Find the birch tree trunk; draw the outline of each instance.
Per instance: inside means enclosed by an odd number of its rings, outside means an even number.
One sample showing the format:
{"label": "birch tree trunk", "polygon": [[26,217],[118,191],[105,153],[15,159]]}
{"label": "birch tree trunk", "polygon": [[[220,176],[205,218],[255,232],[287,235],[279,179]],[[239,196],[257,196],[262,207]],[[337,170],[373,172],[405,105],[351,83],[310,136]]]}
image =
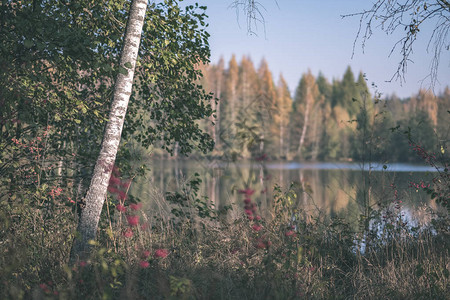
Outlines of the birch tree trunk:
{"label": "birch tree trunk", "polygon": [[301,155],[301,151],[304,141],[306,134],[308,124],[309,120],[309,113],[312,100],[312,96],[310,91],[310,87],[307,88],[306,97],[306,107],[305,114],[304,123],[301,136],[299,141],[299,145],[297,150],[297,154],[300,156]]}
{"label": "birch tree trunk", "polygon": [[284,145],[284,141],[283,137],[284,133],[283,120],[280,120],[280,126],[279,131],[280,129],[279,139],[280,149],[280,153],[279,154],[281,159],[283,157],[284,149],[283,151]]}
{"label": "birch tree trunk", "polygon": [[71,252],[70,259],[71,263],[81,260],[86,260],[90,254],[90,249],[89,240],[95,240],[101,212],[105,200],[110,177],[115,161],[120,141],[125,117],[132,88],[135,68],[147,6],[147,0],[133,0],[131,6],[124,39],[124,44],[120,59],[119,69],[119,73],[116,80],[112,103],[102,142],[100,153],[95,166],[93,176],[85,198],[85,207],[82,211],[77,231],[79,235],[75,240]]}
{"label": "birch tree trunk", "polygon": [[[219,143],[220,139],[220,120],[221,114],[220,108],[221,102],[216,103],[214,100],[215,105],[216,115],[216,120],[214,128],[214,141],[216,149],[220,149],[222,147]],[[218,84],[216,92],[216,96],[219,101],[220,101],[221,97],[222,81],[222,73],[220,73],[220,74],[217,80]],[[219,70],[219,72],[222,72],[222,70]]]}
{"label": "birch tree trunk", "polygon": [[311,157],[311,158],[314,162],[317,158],[319,149],[319,144],[320,138],[317,133],[319,125],[318,127],[319,120],[318,122],[319,117],[317,117],[318,113],[317,112],[317,108],[314,109],[315,115],[313,125],[313,131],[312,135],[313,139],[313,147]]}

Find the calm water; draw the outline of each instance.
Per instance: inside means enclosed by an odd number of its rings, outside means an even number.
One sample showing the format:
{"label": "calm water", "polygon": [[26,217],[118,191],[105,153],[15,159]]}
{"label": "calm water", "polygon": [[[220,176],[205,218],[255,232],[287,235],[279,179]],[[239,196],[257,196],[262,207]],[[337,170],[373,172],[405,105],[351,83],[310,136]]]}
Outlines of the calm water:
{"label": "calm water", "polygon": [[146,181],[137,182],[132,189],[132,193],[143,201],[152,201],[151,196],[156,190],[163,194],[168,191],[174,191],[181,188],[186,181],[192,178],[194,173],[198,173],[202,181],[199,196],[205,196],[219,208],[228,205],[233,205],[234,210],[241,210],[243,206],[243,197],[237,191],[248,187],[256,191],[252,197],[258,204],[262,215],[270,215],[273,190],[275,184],[280,185],[284,190],[289,187],[291,183],[296,183],[295,187],[298,193],[297,205],[304,210],[306,214],[313,215],[320,211],[331,216],[340,216],[352,221],[357,220],[369,201],[371,206],[376,207],[377,203],[390,204],[401,202],[401,211],[408,216],[417,215],[418,208],[426,204],[434,206],[426,193],[413,187],[411,183],[428,183],[436,174],[434,169],[430,167],[407,164],[390,164],[385,167],[381,164],[327,163],[268,162],[264,163],[250,162],[224,163],[226,162],[189,160],[185,161],[173,160],[153,161],[150,166],[151,171]]}

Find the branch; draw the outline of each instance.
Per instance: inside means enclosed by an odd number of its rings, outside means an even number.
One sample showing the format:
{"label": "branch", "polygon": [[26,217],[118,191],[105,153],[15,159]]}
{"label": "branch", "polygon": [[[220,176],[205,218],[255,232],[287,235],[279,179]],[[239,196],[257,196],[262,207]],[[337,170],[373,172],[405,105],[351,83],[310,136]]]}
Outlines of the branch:
{"label": "branch", "polygon": [[427,48],[432,54],[430,68],[430,72],[424,79],[429,78],[432,89],[437,81],[437,72],[443,50],[450,50],[450,44],[448,41],[448,34],[450,26],[450,20],[449,16],[450,8],[450,4],[449,0],[437,0],[433,4],[424,0],[410,0],[406,1],[394,0],[377,0],[369,10],[358,13],[343,15],[342,18],[359,16],[359,27],[353,44],[352,59],[354,55],[356,45],[359,39],[364,53],[366,42],[373,34],[372,30],[373,26],[378,27],[387,34],[391,34],[404,28],[405,33],[403,37],[395,43],[390,52],[389,56],[399,48],[402,56],[397,69],[391,79],[399,79],[404,83],[408,63],[413,61],[410,58],[413,52],[413,46],[422,27],[426,22],[430,22],[434,18],[438,19],[434,29],[430,36]]}
{"label": "branch", "polygon": [[[266,10],[264,6],[258,1],[252,0],[234,0],[230,6],[230,7],[235,9],[237,18],[239,21],[239,11],[242,10],[246,16],[247,20],[247,33],[257,35],[253,28],[257,29],[258,23],[262,24],[264,28],[264,34],[265,32],[265,21],[264,16],[261,10]],[[275,1],[277,5],[279,4]]]}

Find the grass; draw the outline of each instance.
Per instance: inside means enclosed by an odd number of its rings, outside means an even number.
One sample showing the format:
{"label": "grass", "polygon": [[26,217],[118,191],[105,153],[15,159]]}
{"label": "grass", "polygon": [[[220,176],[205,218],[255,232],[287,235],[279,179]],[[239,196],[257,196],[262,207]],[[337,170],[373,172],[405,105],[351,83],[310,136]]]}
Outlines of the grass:
{"label": "grass", "polygon": [[70,207],[53,200],[38,206],[32,205],[23,198],[15,204],[2,203],[2,223],[0,249],[0,299],[319,299],[448,299],[450,263],[448,259],[449,249],[448,220],[446,216],[435,219],[433,229],[425,229],[412,233],[395,226],[389,227],[389,238],[367,242],[364,254],[356,250],[355,234],[342,219],[306,219],[294,203],[292,191],[276,189],[271,218],[259,218],[259,209],[253,202],[250,189],[241,191],[242,203],[248,210],[245,215],[240,209],[217,211],[205,201],[197,199],[195,182],[191,182],[191,189],[178,192],[166,197],[154,196],[155,209],[144,212],[139,205],[128,205],[125,213],[114,208],[115,200],[108,200],[91,260],[72,266],[67,265],[76,222],[76,215]]}

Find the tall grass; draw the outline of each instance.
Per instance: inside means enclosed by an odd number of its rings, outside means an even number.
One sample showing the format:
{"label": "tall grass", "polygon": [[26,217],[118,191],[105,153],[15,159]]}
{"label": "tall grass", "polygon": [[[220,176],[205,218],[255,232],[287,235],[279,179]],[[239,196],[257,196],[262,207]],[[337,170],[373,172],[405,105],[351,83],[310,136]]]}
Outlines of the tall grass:
{"label": "tall grass", "polygon": [[[139,203],[119,207],[116,200],[110,198],[105,208],[94,253],[89,261],[83,261],[74,266],[67,265],[71,243],[74,237],[76,214],[68,207],[61,205],[37,209],[26,205],[3,205],[0,250],[0,299],[274,299],[447,299],[449,290],[449,225],[447,216],[434,219],[434,227],[413,233],[402,232],[395,226],[383,228],[391,231],[384,240],[365,244],[365,252],[358,251],[359,241],[343,219],[306,218],[296,204],[297,195],[293,188],[283,189],[276,186],[271,217],[261,218],[259,209],[252,198],[250,189],[240,191],[242,198],[242,208],[218,211],[197,193],[195,177],[182,190],[165,196],[155,193],[149,196],[155,205],[151,210],[143,210]],[[243,213],[244,205],[252,212]]]}

